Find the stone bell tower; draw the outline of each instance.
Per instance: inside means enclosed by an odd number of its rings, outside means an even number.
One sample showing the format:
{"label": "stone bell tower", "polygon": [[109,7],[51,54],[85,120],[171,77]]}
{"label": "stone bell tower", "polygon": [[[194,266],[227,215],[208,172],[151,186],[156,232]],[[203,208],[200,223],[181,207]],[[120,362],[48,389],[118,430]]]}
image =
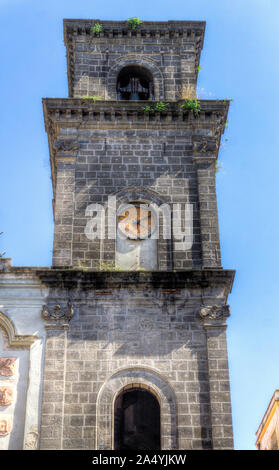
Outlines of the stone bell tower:
{"label": "stone bell tower", "polygon": [[[197,110],[188,109],[184,89],[195,89],[200,55],[204,37],[205,23],[186,21],[144,22],[133,30],[125,21],[64,20],[64,39],[67,51],[69,98],[43,99],[45,125],[48,135],[53,188],[53,205],[55,226],[52,269],[38,270],[40,281],[49,291],[43,314],[46,330],[46,344],[40,442],[40,449],[233,449],[230,396],[226,341],[226,318],[230,315],[227,299],[232,287],[234,271],[222,269],[221,262],[215,184],[215,165],[229,106],[228,101],[199,100]],[[102,25],[101,32],[93,33],[96,22]],[[95,225],[97,212],[101,223]]]}

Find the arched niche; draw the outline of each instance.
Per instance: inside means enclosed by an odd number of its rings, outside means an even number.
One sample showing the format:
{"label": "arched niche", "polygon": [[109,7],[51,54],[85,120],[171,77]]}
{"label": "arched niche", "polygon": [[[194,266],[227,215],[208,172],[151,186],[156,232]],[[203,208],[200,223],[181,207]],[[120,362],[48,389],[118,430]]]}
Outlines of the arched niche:
{"label": "arched niche", "polygon": [[117,100],[154,100],[154,83],[152,74],[148,68],[137,65],[127,65],[121,69],[118,75],[117,80]]}
{"label": "arched niche", "polygon": [[114,450],[160,450],[161,446],[160,415],[160,401],[149,387],[145,387],[144,384],[131,384],[120,391],[115,400],[114,407]]}
{"label": "arched niche", "polygon": [[99,392],[97,402],[97,416],[96,449],[102,449],[111,450],[115,448],[114,443],[114,413],[115,401],[122,391],[129,388],[142,388],[147,390],[156,397],[160,405],[160,426],[161,450],[173,449],[177,449],[177,422],[176,402],[174,393],[168,382],[155,371],[145,368],[131,367],[117,372],[107,379]]}
{"label": "arched niche", "polygon": [[129,67],[128,71],[129,70],[140,70],[144,73],[146,78],[152,79],[152,95],[155,100],[164,100],[164,81],[162,72],[156,63],[152,60],[146,57],[139,55],[130,55],[117,59],[110,69],[108,73],[106,88],[106,99],[113,100],[118,100],[117,94],[118,82],[119,75],[121,78],[121,71],[125,71],[125,68]]}

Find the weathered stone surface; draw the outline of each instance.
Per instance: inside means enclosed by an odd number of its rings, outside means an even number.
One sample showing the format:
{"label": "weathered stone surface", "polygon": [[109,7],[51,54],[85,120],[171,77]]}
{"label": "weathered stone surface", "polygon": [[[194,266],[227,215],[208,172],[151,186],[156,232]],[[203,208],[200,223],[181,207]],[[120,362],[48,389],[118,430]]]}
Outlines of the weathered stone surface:
{"label": "weathered stone surface", "polygon": [[[21,429],[14,429],[10,439],[2,440],[3,445],[16,434],[14,448],[21,441],[25,449],[114,449],[114,400],[120,392],[134,388],[148,390],[160,403],[161,449],[228,449],[233,447],[227,352],[225,329],[229,310],[227,303],[235,272],[221,269],[221,261],[215,183],[215,163],[228,112],[229,102],[201,100],[199,115],[183,110],[181,93],[185,85],[196,86],[197,72],[204,31],[204,22],[147,22],[134,32],[129,29],[126,22],[105,22],[100,36],[92,35],[91,28],[95,20],[64,20],[70,98],[43,100],[45,124],[48,133],[54,198],[53,205],[55,222],[53,268],[12,268],[10,263],[2,263],[3,284],[18,282],[23,294],[4,293],[4,302],[8,307],[8,315],[20,320],[16,326],[0,312],[0,321],[9,327],[1,344],[0,375],[12,378],[0,383],[0,406],[11,406],[11,416],[1,416],[0,435],[5,436],[11,431],[14,413]],[[170,228],[178,227],[179,203],[191,204],[193,215],[191,228],[189,213],[182,213],[182,226],[188,229],[184,239],[192,239],[191,247],[185,248],[181,239],[163,239],[163,218],[158,209],[157,228],[159,235],[152,245],[152,271],[113,271],[118,247],[113,236],[101,240],[87,237],[85,230],[94,210],[87,207],[97,202],[107,212],[111,209],[108,197],[116,194],[116,210],[132,202],[142,201],[156,209],[167,203],[171,209]],[[167,110],[144,112],[142,101],[117,101],[116,84],[119,71],[131,64],[146,68],[153,78],[155,101],[167,101]],[[15,330],[32,330],[34,324],[39,340],[14,341],[13,346],[24,348],[16,351],[23,374],[15,374],[15,357],[7,357],[8,338],[16,335]],[[11,389],[18,376],[24,379],[19,387],[27,395],[17,394],[18,405],[13,407]],[[117,222],[105,220],[106,234],[113,233]],[[82,95],[101,95],[102,101],[86,100]],[[35,303],[34,311],[25,310]],[[10,305],[14,294],[15,306]],[[35,342],[30,350],[23,350]]]}

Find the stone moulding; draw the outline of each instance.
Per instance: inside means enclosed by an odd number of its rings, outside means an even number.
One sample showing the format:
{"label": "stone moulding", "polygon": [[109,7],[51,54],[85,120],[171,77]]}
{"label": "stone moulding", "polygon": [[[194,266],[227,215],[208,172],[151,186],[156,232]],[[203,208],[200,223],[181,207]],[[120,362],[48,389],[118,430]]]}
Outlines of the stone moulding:
{"label": "stone moulding", "polygon": [[37,270],[37,275],[46,286],[53,287],[60,287],[64,289],[75,289],[106,290],[124,288],[130,285],[136,285],[140,288],[146,288],[147,285],[157,289],[181,289],[191,287],[198,287],[205,288],[211,285],[220,285],[226,287],[226,294],[230,293],[235,274],[235,270],[225,270],[221,269],[209,270],[199,270],[179,271],[175,272],[169,271],[152,271],[148,272],[124,271],[85,271],[78,269],[63,269],[42,270]]}
{"label": "stone moulding", "polygon": [[16,331],[13,323],[10,318],[9,318],[4,314],[0,311],[0,327],[2,327],[6,333],[8,337],[9,346],[10,348],[25,347],[29,348],[38,338],[37,336],[33,335],[20,335],[16,334]]}
{"label": "stone moulding", "polygon": [[[184,127],[190,124],[191,130],[195,122],[198,129],[202,123],[206,127],[211,125],[215,127],[220,125],[224,131],[229,105],[229,100],[199,100],[201,108],[198,116],[196,118],[192,111],[181,109],[184,100],[169,102],[168,108],[163,111],[157,111],[145,113],[142,108],[150,101],[143,101],[139,102],[133,101],[100,101],[94,102],[90,99],[86,100],[79,98],[44,98],[43,102],[45,125],[47,131],[49,128],[49,120],[54,123],[64,124],[76,123],[83,124],[87,127],[95,126],[97,129],[100,122],[103,128],[104,124],[110,128],[126,125],[129,129],[131,124],[141,123],[141,127],[149,128],[153,121],[157,129],[159,125],[168,128],[173,121],[176,127],[181,125]],[[151,104],[155,106],[158,101],[153,101]]]}

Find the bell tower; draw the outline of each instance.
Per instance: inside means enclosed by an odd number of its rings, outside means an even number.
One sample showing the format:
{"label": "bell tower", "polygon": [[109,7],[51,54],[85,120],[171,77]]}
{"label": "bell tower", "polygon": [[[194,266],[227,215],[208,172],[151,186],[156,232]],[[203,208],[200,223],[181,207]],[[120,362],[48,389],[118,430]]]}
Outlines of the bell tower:
{"label": "bell tower", "polygon": [[[55,225],[53,252],[53,269],[40,271],[40,279],[49,289],[47,312],[52,312],[57,304],[72,303],[71,315],[60,317],[45,313],[48,331],[46,359],[51,359],[56,347],[66,360],[60,363],[62,390],[57,396],[53,414],[56,418],[55,436],[49,426],[50,416],[43,406],[41,449],[148,449],[151,445],[158,449],[232,449],[233,445],[226,339],[226,320],[229,315],[228,296],[232,287],[234,271],[222,269],[221,261],[215,183],[215,167],[221,138],[227,118],[229,102],[220,100],[196,100],[195,93],[200,55],[204,40],[205,22],[186,21],[145,22],[132,29],[126,21],[81,20],[65,19],[64,24],[64,40],[66,44],[69,98],[43,99],[45,126],[48,134],[53,190],[53,206]],[[43,404],[47,404],[47,398],[54,365],[52,360],[45,361]],[[150,411],[144,424],[137,414],[143,409]]]}

